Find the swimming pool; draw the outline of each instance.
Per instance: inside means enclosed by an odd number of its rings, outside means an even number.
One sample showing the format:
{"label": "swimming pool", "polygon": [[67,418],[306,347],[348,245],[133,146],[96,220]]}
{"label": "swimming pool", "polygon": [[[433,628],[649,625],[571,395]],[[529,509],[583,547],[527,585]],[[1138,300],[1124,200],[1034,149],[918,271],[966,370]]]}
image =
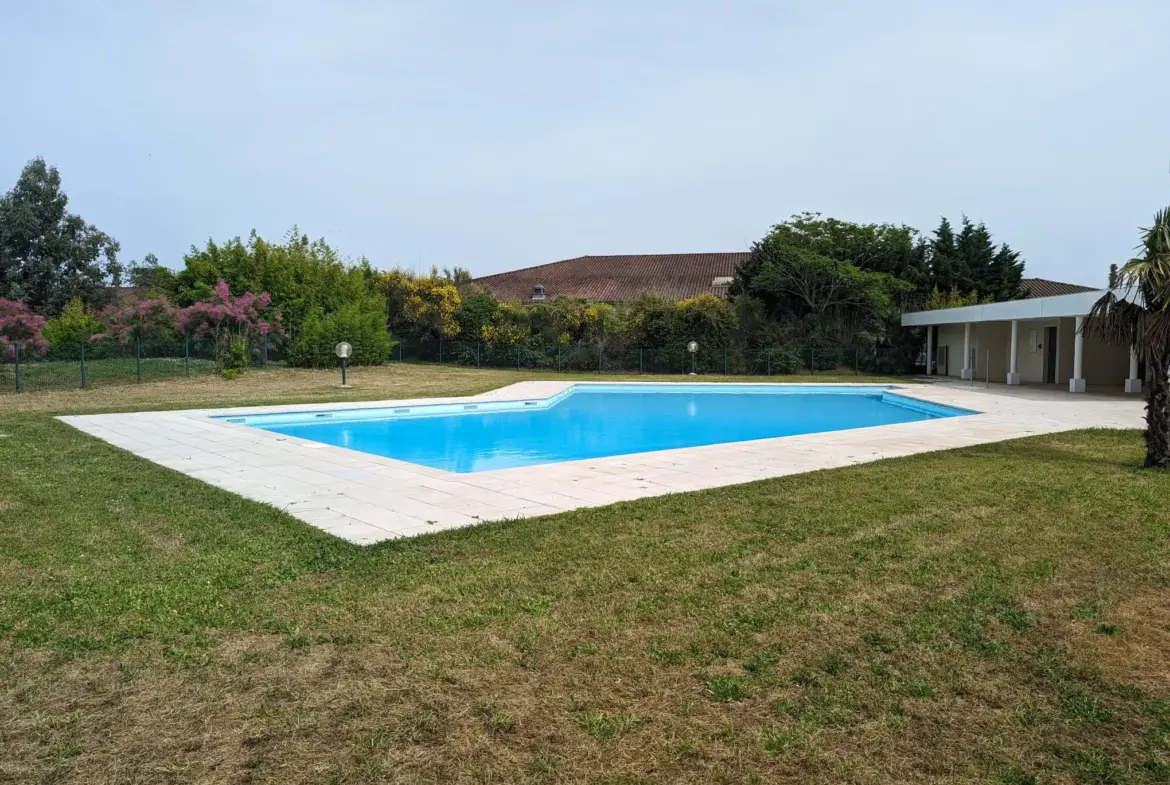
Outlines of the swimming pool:
{"label": "swimming pool", "polygon": [[632,384],[579,384],[550,399],[428,405],[223,417],[219,419],[282,434],[454,472],[467,473],[540,464],[926,420],[971,413],[901,396],[884,386],[840,386],[636,383]]}

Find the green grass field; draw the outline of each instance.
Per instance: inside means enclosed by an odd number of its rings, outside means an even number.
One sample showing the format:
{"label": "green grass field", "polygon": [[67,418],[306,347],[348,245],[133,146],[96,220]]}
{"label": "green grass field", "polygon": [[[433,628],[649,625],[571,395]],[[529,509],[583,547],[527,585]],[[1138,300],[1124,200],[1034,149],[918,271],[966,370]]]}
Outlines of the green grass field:
{"label": "green grass field", "polygon": [[1022,440],[434,535],[362,549],[337,540],[281,513],[120,452],[51,418],[59,412],[474,393],[532,376],[513,372],[397,365],[355,374],[355,390],[337,391],[332,373],[283,371],[93,390],[29,394],[0,398],[0,782],[39,783],[1006,783],[1156,783],[1170,780],[1170,475],[1138,469],[1144,450],[1138,433],[1091,431]]}

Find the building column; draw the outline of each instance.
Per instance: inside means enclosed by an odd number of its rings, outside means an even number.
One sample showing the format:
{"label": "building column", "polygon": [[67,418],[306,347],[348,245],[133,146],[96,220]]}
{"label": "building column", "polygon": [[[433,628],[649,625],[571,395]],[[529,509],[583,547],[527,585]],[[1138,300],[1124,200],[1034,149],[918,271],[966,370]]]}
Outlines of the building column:
{"label": "building column", "polygon": [[928,326],[926,340],[926,375],[933,375],[934,357],[933,336],[934,330],[933,326]]}
{"label": "building column", "polygon": [[1069,381],[1069,392],[1078,393],[1085,392],[1086,384],[1083,374],[1083,355],[1084,345],[1083,326],[1084,316],[1077,316],[1075,323],[1073,374]]}
{"label": "building column", "polygon": [[962,363],[961,376],[962,380],[971,380],[973,377],[970,365],[971,323],[964,324],[964,347]]}
{"label": "building column", "polygon": [[1008,385],[1020,385],[1020,375],[1017,368],[1018,350],[1018,320],[1011,320],[1011,332],[1009,356],[1010,360],[1009,370],[1006,381]]}
{"label": "building column", "polygon": [[1125,393],[1140,393],[1142,390],[1142,381],[1138,376],[1138,356],[1135,349],[1131,347],[1130,352],[1129,372],[1128,377],[1125,382]]}

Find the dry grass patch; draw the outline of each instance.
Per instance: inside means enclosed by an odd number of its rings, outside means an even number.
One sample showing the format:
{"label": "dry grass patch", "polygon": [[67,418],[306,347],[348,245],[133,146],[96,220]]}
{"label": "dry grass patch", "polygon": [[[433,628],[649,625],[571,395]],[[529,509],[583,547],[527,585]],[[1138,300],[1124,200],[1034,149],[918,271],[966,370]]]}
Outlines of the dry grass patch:
{"label": "dry grass patch", "polygon": [[1163,588],[1127,599],[1095,613],[1084,607],[1074,609],[1075,618],[1069,620],[1069,634],[1085,652],[1089,660],[1097,663],[1110,678],[1120,683],[1132,685],[1151,695],[1170,695],[1170,612],[1170,590]]}

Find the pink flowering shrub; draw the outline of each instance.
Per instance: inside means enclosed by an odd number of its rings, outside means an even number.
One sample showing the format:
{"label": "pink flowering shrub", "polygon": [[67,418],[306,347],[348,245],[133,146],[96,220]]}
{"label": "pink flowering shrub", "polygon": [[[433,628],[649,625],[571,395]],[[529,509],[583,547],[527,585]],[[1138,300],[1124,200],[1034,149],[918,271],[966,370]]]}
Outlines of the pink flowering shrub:
{"label": "pink flowering shrub", "polygon": [[99,316],[105,330],[89,338],[92,343],[110,338],[120,344],[125,344],[130,341],[161,337],[176,329],[178,311],[164,296],[125,306],[111,305],[102,310]]}
{"label": "pink flowering shrub", "polygon": [[22,352],[40,355],[48,351],[50,345],[41,337],[41,329],[46,322],[45,318],[30,311],[26,305],[20,302],[0,298],[0,356],[15,357],[14,344],[20,343]]}
{"label": "pink flowering shrub", "polygon": [[[223,367],[247,365],[247,345],[266,335],[279,336],[284,334],[279,313],[271,311],[271,297],[266,291],[257,295],[249,291],[233,297],[225,281],[218,280],[213,290],[214,294],[212,302],[197,302],[179,312],[178,322],[180,331],[197,339],[204,338],[212,342],[217,360]],[[231,357],[237,358],[230,363],[226,362]]]}

